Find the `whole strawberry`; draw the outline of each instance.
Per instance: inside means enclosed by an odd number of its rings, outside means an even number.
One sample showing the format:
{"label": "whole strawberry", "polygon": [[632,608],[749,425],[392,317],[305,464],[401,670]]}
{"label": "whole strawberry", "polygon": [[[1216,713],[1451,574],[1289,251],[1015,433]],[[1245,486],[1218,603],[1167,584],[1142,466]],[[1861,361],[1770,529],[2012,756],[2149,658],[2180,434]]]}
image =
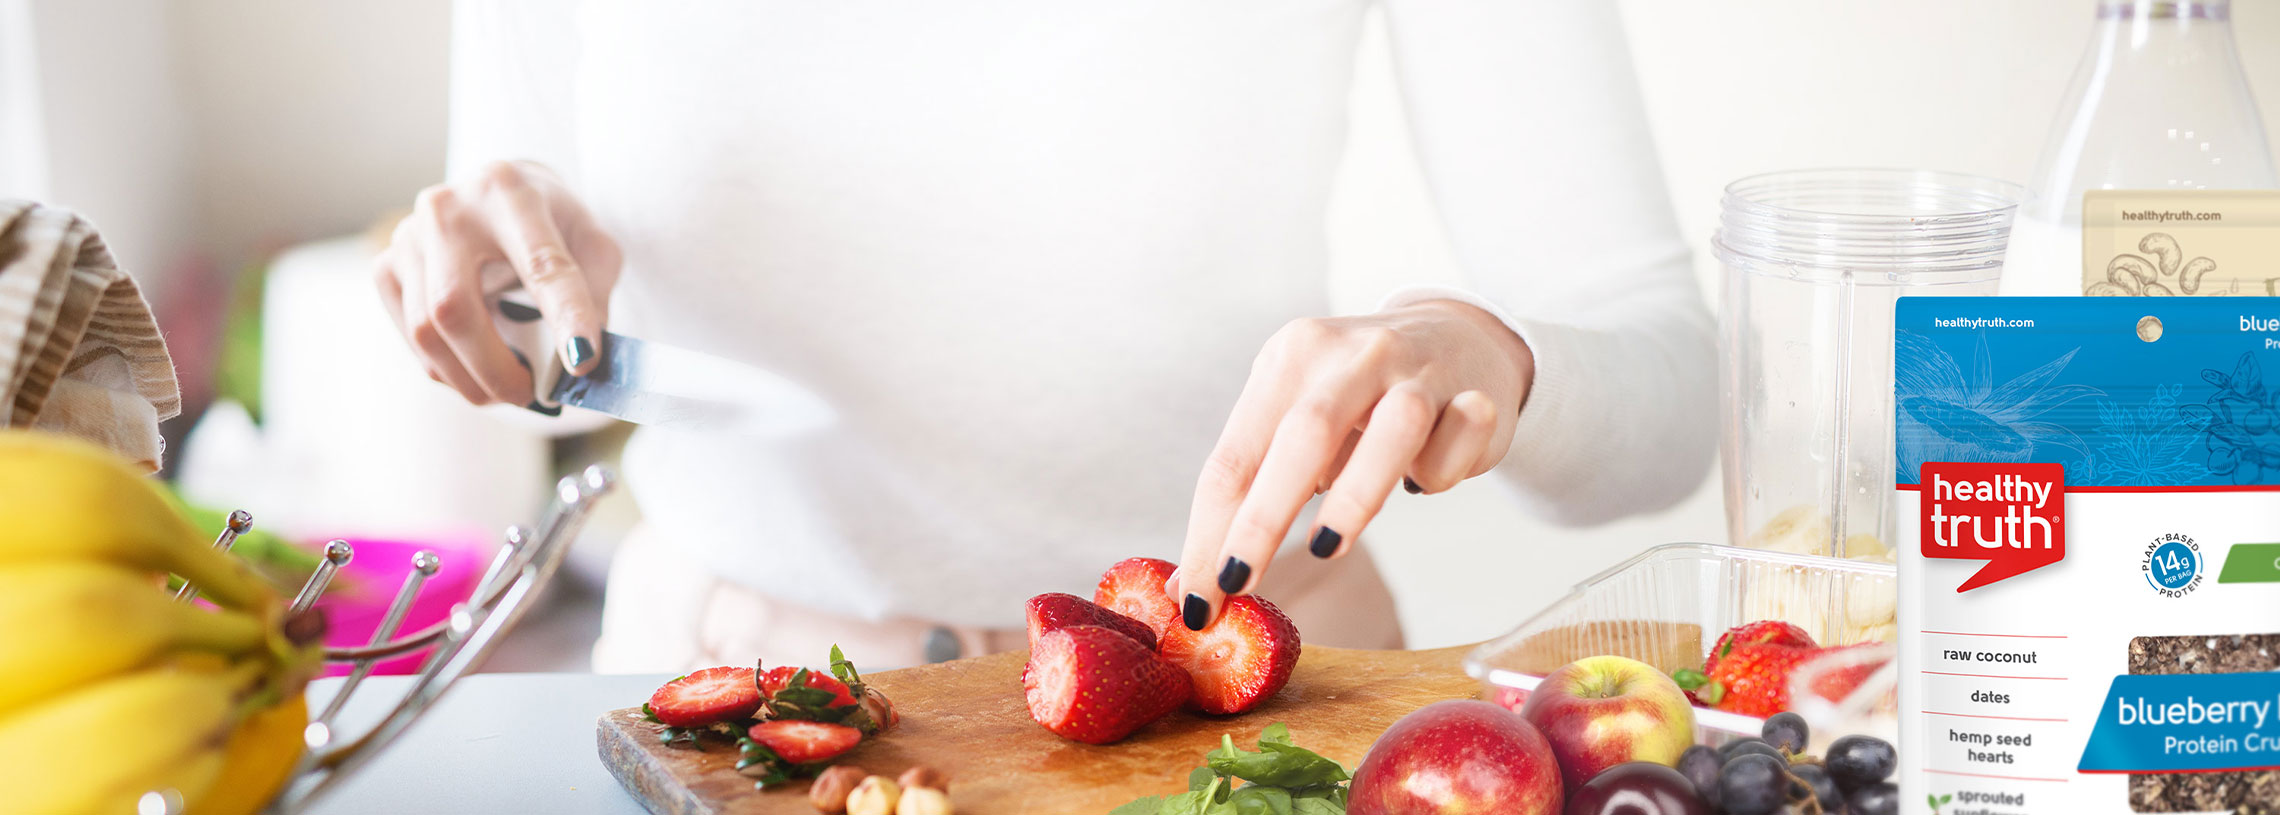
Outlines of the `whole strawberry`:
{"label": "whole strawberry", "polygon": [[1095,626],[1077,626],[1048,631],[1037,638],[1023,676],[1025,698],[1032,718],[1059,736],[1090,744],[1110,744],[1181,706],[1192,690],[1187,673],[1123,633]]}
{"label": "whole strawberry", "polygon": [[1697,697],[1718,709],[1758,717],[1766,717],[1789,709],[1789,678],[1795,668],[1818,655],[1820,649],[1783,645],[1737,645],[1732,647],[1705,672],[1709,682],[1696,690]]}
{"label": "whole strawberry", "polygon": [[1798,626],[1780,620],[1760,620],[1735,627],[1722,634],[1710,650],[1704,666],[1705,673],[1714,670],[1722,656],[1738,645],[1769,645],[1811,649],[1819,647],[1810,635]]}

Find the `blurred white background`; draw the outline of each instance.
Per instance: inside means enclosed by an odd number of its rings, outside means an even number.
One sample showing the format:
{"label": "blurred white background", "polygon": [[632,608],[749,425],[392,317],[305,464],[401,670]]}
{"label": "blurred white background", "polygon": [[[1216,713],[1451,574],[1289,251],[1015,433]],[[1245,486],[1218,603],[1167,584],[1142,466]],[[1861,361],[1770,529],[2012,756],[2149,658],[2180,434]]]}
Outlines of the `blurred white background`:
{"label": "blurred white background", "polygon": [[[294,244],[361,231],[442,174],[450,18],[448,0],[0,0],[0,196],[28,196],[89,212],[154,298],[194,397],[214,340],[211,322],[236,270]],[[2090,30],[2096,0],[1917,0],[1905,3],[1845,3],[1822,0],[1623,0],[1622,5],[1676,208],[1713,299],[1717,272],[1705,250],[1724,183],[1754,172],[1819,165],[1907,165],[2025,180]],[[1660,514],[1586,530],[1549,528],[1517,513],[1492,484],[1475,483],[1438,497],[1397,496],[1370,536],[1401,601],[1413,647],[1454,644],[1497,635],[1577,581],[1653,543],[1718,538],[1722,512],[1715,478],[1683,505]],[[1409,149],[1380,31],[1371,32],[1355,92],[1350,153],[1328,226],[1338,307],[1361,311],[1397,284],[1458,280]],[[2241,0],[2234,16],[2251,84],[2262,93],[2268,130],[2280,133],[2280,4]],[[1545,111],[1545,127],[1559,127],[1559,111]]]}

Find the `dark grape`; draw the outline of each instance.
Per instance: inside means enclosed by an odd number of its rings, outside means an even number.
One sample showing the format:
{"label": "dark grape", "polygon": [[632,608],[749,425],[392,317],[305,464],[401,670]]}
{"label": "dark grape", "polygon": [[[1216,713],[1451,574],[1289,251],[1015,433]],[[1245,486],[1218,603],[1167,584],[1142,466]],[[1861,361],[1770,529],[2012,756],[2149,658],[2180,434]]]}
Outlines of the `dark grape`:
{"label": "dark grape", "polygon": [[1712,809],[1696,792],[1692,783],[1675,769],[1658,763],[1640,761],[1620,764],[1602,771],[1567,795],[1564,815],[1711,815]]}
{"label": "dark grape", "polygon": [[1893,773],[1896,765],[1896,751],[1891,744],[1881,739],[1867,736],[1852,735],[1839,738],[1830,745],[1824,761],[1829,773],[1842,789],[1850,791],[1885,780]]}
{"label": "dark grape", "polygon": [[1852,815],[1896,815],[1899,807],[1899,794],[1895,785],[1888,782],[1878,782],[1852,791],[1847,797],[1848,812]]}
{"label": "dark grape", "polygon": [[1762,732],[1765,742],[1778,749],[1791,754],[1800,754],[1804,752],[1809,741],[1809,727],[1801,716],[1792,712],[1780,712],[1765,720]]}
{"label": "dark grape", "polygon": [[1731,815],[1766,815],[1780,810],[1786,803],[1791,783],[1784,772],[1786,765],[1780,758],[1754,753],[1731,756],[1721,771],[1719,797],[1724,810]]}
{"label": "dark grape", "polygon": [[1676,762],[1676,769],[1691,781],[1700,795],[1714,806],[1719,802],[1718,789],[1719,772],[1724,763],[1724,757],[1714,748],[1699,744],[1687,748]]}
{"label": "dark grape", "polygon": [[1800,794],[1808,792],[1819,801],[1821,807],[1824,812],[1834,812],[1845,806],[1841,792],[1836,784],[1823,767],[1811,764],[1797,764],[1789,768],[1791,774],[1805,782],[1804,789],[1798,790]]}
{"label": "dark grape", "polygon": [[1729,743],[1720,748],[1721,753],[1728,761],[1745,754],[1760,754],[1786,761],[1786,757],[1777,749],[1762,739],[1750,738],[1742,738]]}

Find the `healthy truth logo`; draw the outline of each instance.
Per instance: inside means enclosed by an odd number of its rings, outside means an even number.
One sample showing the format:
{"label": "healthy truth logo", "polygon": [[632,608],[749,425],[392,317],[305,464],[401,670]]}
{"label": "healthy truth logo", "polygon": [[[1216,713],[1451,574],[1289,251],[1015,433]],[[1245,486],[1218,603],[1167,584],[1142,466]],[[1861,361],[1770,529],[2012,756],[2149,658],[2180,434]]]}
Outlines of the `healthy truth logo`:
{"label": "healthy truth logo", "polygon": [[2065,557],[2064,502],[2064,466],[2057,463],[1926,462],[1921,469],[1920,549],[1923,557],[1934,559],[1984,560],[1988,563],[1956,589],[1961,593],[2060,562]]}

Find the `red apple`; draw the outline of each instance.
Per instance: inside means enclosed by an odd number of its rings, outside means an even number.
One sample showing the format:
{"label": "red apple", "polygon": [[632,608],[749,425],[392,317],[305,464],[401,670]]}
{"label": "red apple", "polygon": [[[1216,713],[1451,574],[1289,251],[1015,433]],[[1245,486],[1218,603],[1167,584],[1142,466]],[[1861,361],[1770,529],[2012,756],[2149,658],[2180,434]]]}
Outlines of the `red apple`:
{"label": "red apple", "polygon": [[1547,742],[1532,725],[1508,709],[1475,699],[1437,702],[1406,715],[1378,737],[1355,773],[1349,791],[1348,815],[1555,815],[1561,811],[1564,797],[1558,765]]}
{"label": "red apple", "polygon": [[1530,693],[1519,714],[1541,730],[1558,759],[1567,789],[1575,790],[1607,768],[1635,760],[1672,765],[1695,738],[1694,710],[1684,692],[1664,673],[1644,663],[1619,656],[1593,656],[1572,662],[1552,672]]}

